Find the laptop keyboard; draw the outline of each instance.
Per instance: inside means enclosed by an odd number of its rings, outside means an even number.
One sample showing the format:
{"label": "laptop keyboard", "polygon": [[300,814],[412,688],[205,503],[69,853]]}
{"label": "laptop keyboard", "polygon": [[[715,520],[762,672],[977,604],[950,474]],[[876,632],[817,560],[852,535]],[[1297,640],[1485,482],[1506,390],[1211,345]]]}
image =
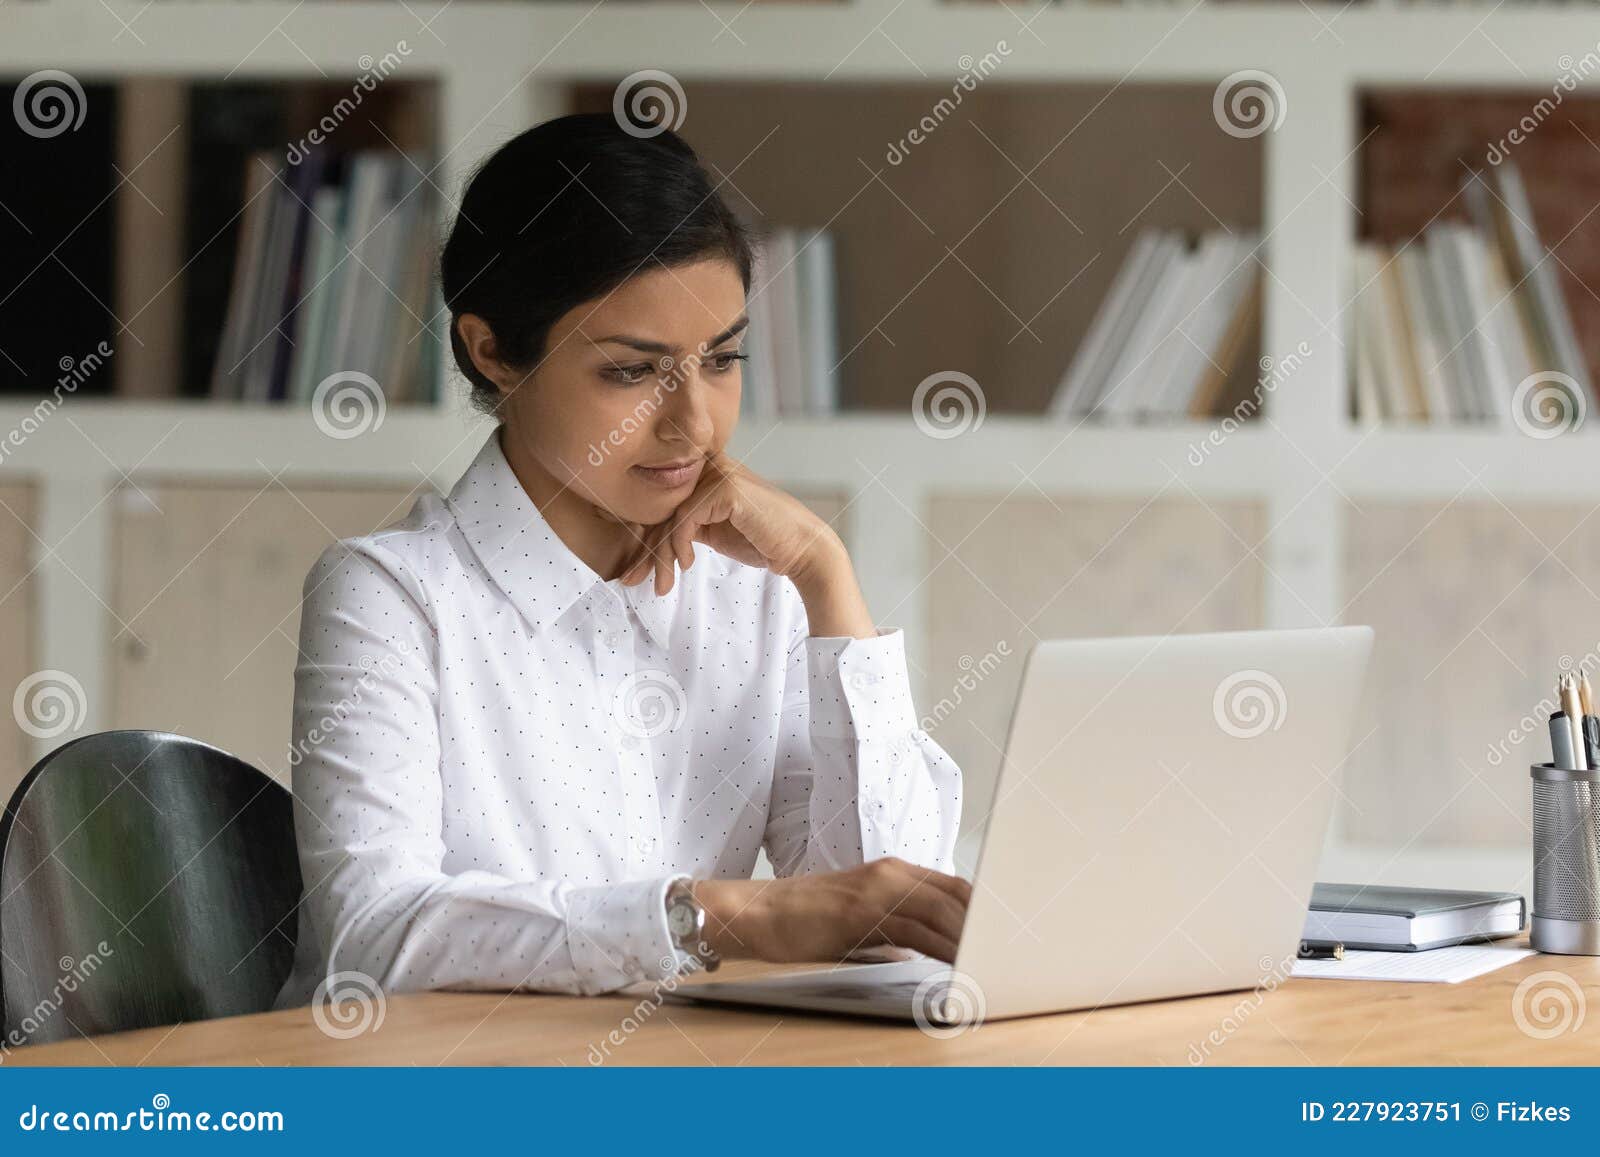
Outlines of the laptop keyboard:
{"label": "laptop keyboard", "polygon": [[803,997],[863,1000],[903,1000],[909,1003],[915,996],[920,982],[908,980],[867,984],[846,981],[793,986],[786,991]]}

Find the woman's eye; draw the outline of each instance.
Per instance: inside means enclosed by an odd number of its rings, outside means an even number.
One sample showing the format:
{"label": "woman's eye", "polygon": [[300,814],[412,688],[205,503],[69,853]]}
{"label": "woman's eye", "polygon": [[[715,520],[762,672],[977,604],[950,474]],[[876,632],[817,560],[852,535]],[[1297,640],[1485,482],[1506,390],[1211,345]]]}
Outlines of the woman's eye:
{"label": "woman's eye", "polygon": [[729,352],[713,356],[713,365],[718,372],[726,372],[732,369],[737,363],[746,359],[746,355],[736,352]]}
{"label": "woman's eye", "polygon": [[625,384],[636,384],[644,379],[650,373],[652,368],[648,365],[635,365],[631,366],[613,366],[606,371],[608,375]]}

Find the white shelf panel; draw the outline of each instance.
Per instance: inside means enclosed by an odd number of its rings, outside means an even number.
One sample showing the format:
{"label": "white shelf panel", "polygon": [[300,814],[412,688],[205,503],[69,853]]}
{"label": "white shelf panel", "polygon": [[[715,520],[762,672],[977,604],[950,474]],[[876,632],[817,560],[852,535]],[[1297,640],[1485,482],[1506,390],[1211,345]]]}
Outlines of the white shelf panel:
{"label": "white shelf panel", "polygon": [[[487,71],[514,80],[606,80],[648,65],[679,76],[841,81],[896,80],[947,85],[960,57],[990,51],[1003,39],[1010,50],[994,77],[1006,83],[1045,80],[1211,82],[1243,68],[1265,68],[1287,81],[1309,68],[1346,71],[1364,82],[1545,86],[1562,70],[1558,61],[1595,45],[1594,21],[1585,9],[1493,9],[1475,6],[1351,9],[1332,4],[1101,7],[910,3],[901,4],[588,3],[584,0],[531,0],[522,4],[460,0],[446,5],[382,0],[236,3],[222,0],[144,4],[135,0],[48,0],[0,7],[0,73],[59,67],[83,78],[170,71],[199,76],[354,76],[362,55],[380,56],[405,40],[407,74]],[[648,59],[620,46],[649,44]]]}
{"label": "white shelf panel", "polygon": [[[1213,430],[1209,424],[1116,428],[1058,423],[1036,418],[988,416],[979,428],[946,440],[924,433],[907,414],[870,414],[822,420],[741,421],[731,451],[760,471],[791,485],[859,489],[874,479],[924,490],[1055,488],[1141,495],[1169,486],[1213,494],[1260,494],[1267,486],[1267,456],[1283,459],[1287,446],[1268,430],[1237,431],[1196,468],[1196,448]],[[319,429],[308,409],[278,405],[184,401],[149,403],[78,399],[63,407],[0,459],[0,475],[77,478],[127,471],[222,477],[258,477],[284,468],[291,476],[396,480],[425,470],[439,478],[460,473],[488,430],[482,419],[458,411],[392,406],[377,429],[346,439],[332,438]],[[0,402],[0,437],[22,426],[33,407],[19,401]]]}
{"label": "white shelf panel", "polygon": [[[741,420],[730,451],[759,471],[787,485],[856,492],[875,483],[912,492],[1084,492],[1108,495],[1196,494],[1218,497],[1301,493],[1325,479],[1350,496],[1448,499],[1466,488],[1511,498],[1588,502],[1593,489],[1583,484],[1600,460],[1600,429],[1542,441],[1515,432],[1338,428],[1289,434],[1282,424],[1244,428],[1213,440],[1216,423],[1113,427],[990,414],[977,429],[946,439],[926,434],[909,415],[876,412],[831,419]],[[306,408],[197,401],[145,402],[75,399],[0,457],[0,476],[78,479],[129,471],[194,477],[259,478],[283,469],[288,477],[359,481],[411,480],[426,472],[442,483],[464,470],[488,429],[482,418],[457,409],[392,406],[377,429],[346,440],[325,435]],[[20,427],[33,408],[20,401],[0,402],[0,437]]]}
{"label": "white shelf panel", "polygon": [[876,475],[889,489],[909,485],[921,492],[1085,491],[1102,494],[1150,495],[1166,487],[1180,495],[1185,487],[1214,496],[1260,495],[1268,488],[1267,458],[1282,458],[1285,447],[1269,431],[1253,429],[1234,432],[1224,444],[1226,450],[1195,468],[1190,451],[1213,430],[1209,424],[1137,427],[1111,427],[1057,422],[1038,418],[989,415],[978,428],[944,440],[923,432],[909,415],[858,415],[827,421],[741,422],[732,451],[760,471],[788,483],[868,485]]}
{"label": "white shelf panel", "polygon": [[[1331,22],[1332,33],[1324,33],[1320,43],[1335,50],[1345,70],[1357,85],[1377,84],[1522,88],[1549,96],[1552,82],[1588,52],[1598,52],[1595,9],[1586,5],[1558,6],[1453,4],[1448,6],[1418,4],[1400,8],[1384,7],[1349,13]],[[1572,81],[1593,95],[1600,77],[1591,60],[1585,76],[1573,69]],[[1346,42],[1341,46],[1332,40],[1335,35]]]}
{"label": "white shelf panel", "polygon": [[[288,477],[359,481],[409,480],[424,472],[451,477],[463,470],[483,436],[474,421],[431,407],[391,406],[377,427],[350,439],[330,436],[318,427],[309,408],[283,405],[186,401],[133,403],[89,398],[72,399],[24,436],[21,447],[5,445],[0,474],[72,480],[128,472],[206,477],[265,478],[283,469]],[[19,400],[0,402],[0,439],[22,429],[34,407]]]}
{"label": "white shelf panel", "polygon": [[1341,489],[1352,496],[1406,500],[1420,498],[1449,499],[1464,490],[1506,499],[1564,500],[1587,505],[1594,503],[1596,467],[1600,460],[1600,432],[1585,430],[1542,441],[1509,428],[1502,431],[1469,431],[1381,429],[1363,437],[1361,432],[1347,431],[1348,455],[1332,472]]}

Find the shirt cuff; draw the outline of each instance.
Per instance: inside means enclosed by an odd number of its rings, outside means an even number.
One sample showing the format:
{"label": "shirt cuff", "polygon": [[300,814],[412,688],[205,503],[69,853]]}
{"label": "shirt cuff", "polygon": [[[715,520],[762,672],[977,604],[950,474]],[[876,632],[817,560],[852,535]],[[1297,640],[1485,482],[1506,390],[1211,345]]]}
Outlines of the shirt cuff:
{"label": "shirt cuff", "polygon": [[865,740],[904,737],[918,729],[910,688],[902,631],[896,628],[879,628],[876,637],[865,639],[850,637],[812,637],[807,640],[808,682],[811,733],[816,736]]}
{"label": "shirt cuff", "polygon": [[575,889],[570,898],[567,921],[569,950],[580,987],[586,993],[608,992],[632,983],[666,981],[678,975],[685,961],[672,942],[667,922],[665,896],[676,876]]}

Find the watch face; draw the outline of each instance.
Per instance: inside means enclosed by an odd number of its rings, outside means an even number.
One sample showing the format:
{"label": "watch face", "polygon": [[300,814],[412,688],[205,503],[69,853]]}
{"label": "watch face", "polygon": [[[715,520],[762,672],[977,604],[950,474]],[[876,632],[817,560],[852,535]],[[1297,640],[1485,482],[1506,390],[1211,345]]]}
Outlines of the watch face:
{"label": "watch face", "polygon": [[690,904],[679,902],[673,904],[668,911],[669,930],[675,940],[683,941],[694,935],[696,922],[694,910]]}

